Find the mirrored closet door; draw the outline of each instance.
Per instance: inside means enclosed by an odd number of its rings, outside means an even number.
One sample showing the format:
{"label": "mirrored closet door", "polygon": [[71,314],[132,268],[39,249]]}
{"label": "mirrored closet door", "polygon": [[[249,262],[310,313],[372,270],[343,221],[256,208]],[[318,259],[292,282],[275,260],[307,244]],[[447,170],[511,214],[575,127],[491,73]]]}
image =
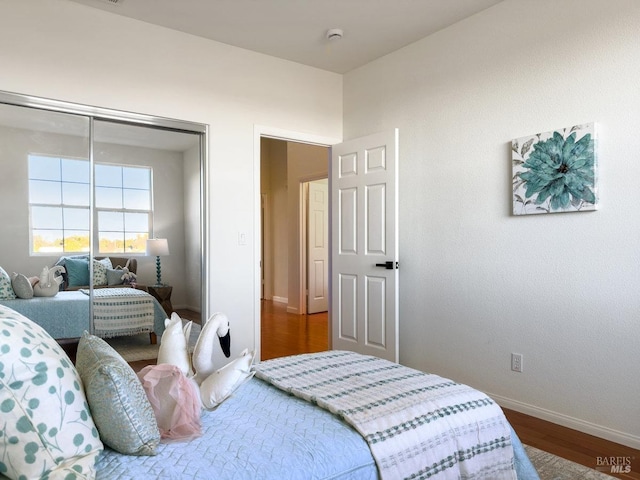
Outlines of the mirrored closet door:
{"label": "mirrored closet door", "polygon": [[[100,315],[99,292],[103,287],[132,288],[154,295],[167,316],[175,309],[187,309],[206,316],[205,227],[205,125],[128,113],[0,92],[0,215],[3,233],[0,237],[0,266],[11,276],[16,273],[33,283],[38,278],[31,297],[0,301],[35,320],[58,339],[75,338],[84,328],[97,333],[95,321]],[[52,304],[81,294],[90,298],[79,307],[72,307],[72,319],[51,318]],[[65,294],[59,296],[51,281]],[[50,289],[38,291],[38,284]]]}

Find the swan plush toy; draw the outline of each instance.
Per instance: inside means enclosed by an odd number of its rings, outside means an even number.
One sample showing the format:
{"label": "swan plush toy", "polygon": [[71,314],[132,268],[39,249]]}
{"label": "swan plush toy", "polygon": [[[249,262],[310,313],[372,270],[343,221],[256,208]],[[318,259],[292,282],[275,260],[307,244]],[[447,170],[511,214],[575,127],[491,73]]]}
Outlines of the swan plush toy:
{"label": "swan plush toy", "polygon": [[38,282],[33,286],[34,296],[39,297],[51,297],[56,295],[59,290],[59,286],[63,280],[61,273],[65,272],[65,268],[62,266],[57,266],[50,268],[45,266],[41,272]]}
{"label": "swan plush toy", "polygon": [[165,330],[162,336],[158,354],[157,364],[167,363],[175,365],[189,378],[199,393],[202,406],[206,409],[214,409],[227,398],[243,383],[254,375],[251,368],[256,352],[250,352],[246,348],[236,359],[219,369],[214,368],[214,358],[215,337],[217,337],[225,357],[230,358],[230,328],[228,318],[222,313],[214,313],[204,325],[194,347],[193,353],[190,359],[188,348],[188,342],[193,322],[189,322],[184,325],[181,318],[174,312],[169,319],[165,319]]}

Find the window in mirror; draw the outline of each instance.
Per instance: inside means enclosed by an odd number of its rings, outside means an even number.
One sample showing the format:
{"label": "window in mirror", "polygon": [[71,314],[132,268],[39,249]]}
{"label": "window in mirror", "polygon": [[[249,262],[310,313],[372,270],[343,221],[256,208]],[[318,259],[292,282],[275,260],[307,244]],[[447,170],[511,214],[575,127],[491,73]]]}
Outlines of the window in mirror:
{"label": "window in mirror", "polygon": [[75,253],[88,252],[90,248],[90,222],[89,205],[90,173],[88,160],[63,158],[40,155],[28,155],[30,229],[31,254],[45,254],[55,252]]}
{"label": "window in mirror", "polygon": [[99,246],[97,251],[101,254],[124,253],[146,253],[146,241],[152,228],[153,213],[151,203],[152,181],[152,172],[150,167],[133,167],[127,166],[95,164],[95,186]]}
{"label": "window in mirror", "polygon": [[[89,161],[29,154],[29,207],[31,223],[31,253],[36,254],[63,253],[87,253],[90,249],[90,211],[89,206],[90,188]],[[125,253],[145,253],[147,239],[152,228],[153,212],[151,206],[152,176],[151,168],[95,164],[95,186],[98,238],[98,252],[102,254]]]}

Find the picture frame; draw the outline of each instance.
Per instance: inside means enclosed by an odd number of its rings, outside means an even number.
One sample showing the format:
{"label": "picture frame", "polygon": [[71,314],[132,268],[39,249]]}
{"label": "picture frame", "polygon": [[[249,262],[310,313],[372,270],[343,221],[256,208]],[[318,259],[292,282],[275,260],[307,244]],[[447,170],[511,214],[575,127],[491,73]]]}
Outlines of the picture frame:
{"label": "picture frame", "polygon": [[596,210],[598,201],[597,190],[596,124],[592,122],[522,137],[512,140],[512,157],[513,215],[521,215],[589,211]]}

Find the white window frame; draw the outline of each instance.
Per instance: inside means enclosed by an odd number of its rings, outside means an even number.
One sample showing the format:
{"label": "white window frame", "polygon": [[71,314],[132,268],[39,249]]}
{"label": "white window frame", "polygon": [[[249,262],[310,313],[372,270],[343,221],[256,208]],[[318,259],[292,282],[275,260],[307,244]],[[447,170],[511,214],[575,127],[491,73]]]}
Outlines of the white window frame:
{"label": "white window frame", "polygon": [[[145,255],[145,250],[133,252],[127,252],[126,249],[122,251],[100,251],[100,236],[101,230],[99,222],[99,216],[101,212],[116,212],[125,214],[130,213],[140,213],[148,215],[147,232],[147,238],[152,238],[154,213],[153,190],[153,168],[149,166],[120,164],[102,163],[95,162],[95,166],[103,166],[145,169],[149,171],[149,183],[148,187],[149,197],[149,210],[139,209],[115,208],[98,207],[96,199],[94,209],[95,215],[94,219],[95,231],[95,240],[96,244],[94,250],[99,255]],[[112,188],[120,188],[124,196],[124,190],[147,190],[145,189],[135,189],[123,186],[119,187],[109,187]],[[124,228],[122,232],[116,231],[123,234],[123,241],[127,232]],[[102,188],[97,185],[94,188]]]}
{"label": "white window frame", "polygon": [[[138,209],[94,207],[94,241],[93,250],[100,255],[145,255],[145,251],[127,252],[126,250],[120,251],[100,251],[100,233],[99,216],[100,212],[135,213],[148,214],[147,237],[151,238],[153,230],[154,209],[153,196],[153,168],[149,166],[105,163],[94,163],[94,169],[96,165],[129,168],[141,168],[149,171],[149,210]],[[90,206],[66,205],[62,196],[60,204],[42,203],[32,203],[30,198],[31,180],[45,181],[58,184],[61,191],[64,183],[85,183],[81,182],[68,182],[61,176],[60,180],[43,180],[30,177],[32,173],[28,172],[28,182],[29,186],[28,203],[29,225],[29,246],[30,256],[49,256],[53,254],[68,255],[84,254],[89,252],[91,245],[88,246],[86,251],[65,251],[63,243],[62,250],[53,252],[34,252],[34,230],[44,230],[61,231],[64,243],[65,234],[76,229],[65,229],[63,216],[63,224],[61,228],[51,229],[34,228],[32,207],[45,207],[65,209],[78,209],[85,210],[91,215]],[[63,160],[80,160],[89,162],[88,159],[54,155],[33,153],[28,156],[48,157]],[[113,188],[119,188],[124,196],[124,190],[137,190],[122,186]],[[123,226],[122,234],[124,240],[127,232]],[[90,232],[90,225],[86,231]],[[90,186],[90,181],[85,184]],[[143,188],[139,190],[147,190]]]}
{"label": "white window frame", "polygon": [[[90,205],[75,205],[65,204],[62,192],[63,185],[66,183],[72,183],[90,186],[90,181],[84,182],[71,182],[62,178],[62,170],[60,173],[60,180],[53,180],[34,178],[31,177],[30,166],[27,175],[28,193],[29,237],[29,246],[30,256],[50,256],[53,254],[58,254],[62,255],[69,254],[84,254],[89,252],[91,244],[87,245],[87,250],[75,251],[64,251],[64,242],[61,251],[47,251],[34,252],[34,230],[42,230],[61,231],[63,243],[65,236],[65,232],[77,231],[77,229],[64,229],[64,210],[74,209],[85,210],[90,214]],[[43,181],[58,184],[60,189],[60,204],[31,202],[30,194],[31,192],[31,180],[38,181]],[[62,221],[63,223],[62,227],[58,229],[34,228],[32,207],[58,208],[62,210],[63,217]],[[27,158],[36,157],[46,157],[54,159],[63,160],[85,161],[89,163],[89,159],[68,156],[64,157],[56,155],[35,153],[30,153]],[[89,234],[90,240],[90,224],[86,230]]]}

